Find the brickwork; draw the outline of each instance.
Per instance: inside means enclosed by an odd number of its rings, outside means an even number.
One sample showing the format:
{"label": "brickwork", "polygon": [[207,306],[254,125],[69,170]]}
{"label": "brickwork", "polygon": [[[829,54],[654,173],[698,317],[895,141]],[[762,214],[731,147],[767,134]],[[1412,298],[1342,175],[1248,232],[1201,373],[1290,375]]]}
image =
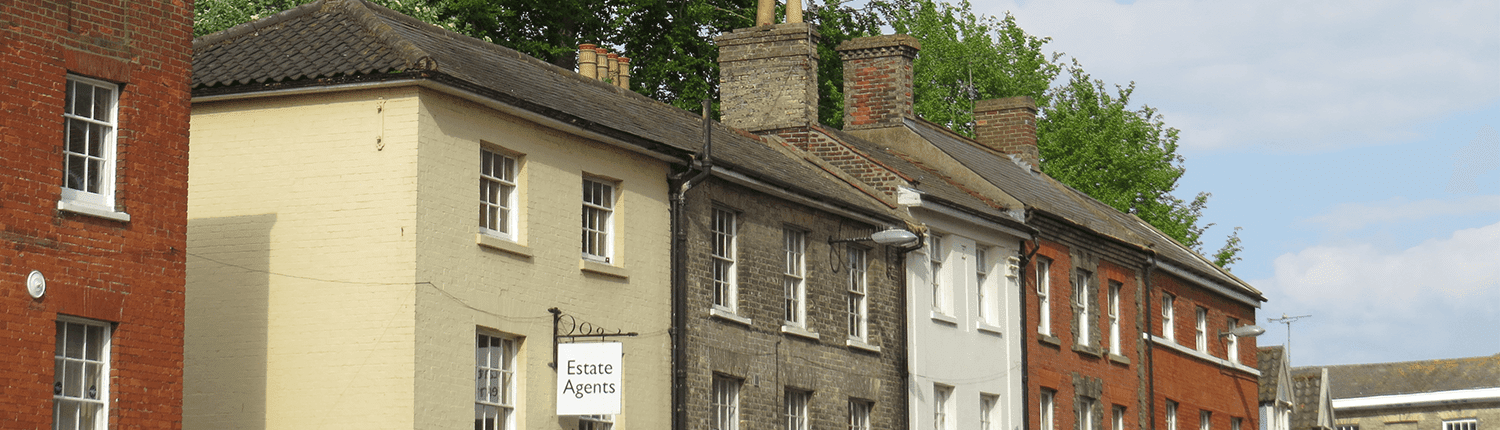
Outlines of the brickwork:
{"label": "brickwork", "polygon": [[[889,248],[877,246],[868,249],[868,344],[879,348],[878,353],[847,344],[845,245],[827,243],[830,238],[869,233],[875,227],[712,179],[690,190],[685,211],[688,242],[688,276],[686,361],[688,393],[686,403],[688,429],[709,429],[715,416],[710,403],[714,374],[742,380],[739,400],[741,428],[770,428],[785,425],[784,392],[789,389],[810,391],[810,428],[846,428],[850,398],[872,401],[871,428],[904,428],[907,421],[904,378],[906,354],[905,300],[901,286],[903,260]],[[735,315],[750,322],[710,315],[713,294],[709,252],[710,211],[716,207],[736,212],[738,297]],[[786,227],[806,231],[806,329],[817,337],[785,332],[782,276],[784,264],[783,231]]]}
{"label": "brickwork", "polygon": [[[1229,429],[1231,418],[1243,418],[1243,429],[1258,429],[1258,376],[1245,371],[1229,368],[1166,347],[1156,346],[1154,351],[1157,405],[1164,405],[1167,399],[1179,403],[1178,429],[1198,428],[1200,411],[1211,411],[1212,428]],[[1154,270],[1152,276],[1152,296],[1148,303],[1154,323],[1150,328],[1152,335],[1161,336],[1162,294],[1172,294],[1174,298],[1174,336],[1176,343],[1191,349],[1196,347],[1196,309],[1200,307],[1207,309],[1207,354],[1219,358],[1226,358],[1228,340],[1216,334],[1229,329],[1228,318],[1236,318],[1240,324],[1254,324],[1254,307],[1208,292],[1162,270]],[[1256,346],[1254,338],[1240,338],[1238,347],[1239,362],[1254,368]],[[1158,406],[1158,423],[1164,422],[1165,406]]]}
{"label": "brickwork", "polygon": [[878,164],[865,154],[840,142],[817,128],[799,127],[793,128],[767,131],[767,134],[774,135],[785,140],[790,144],[814,155],[870,186],[890,196],[895,196],[897,187],[904,183],[904,179],[897,175],[893,171]]}
{"label": "brickwork", "polygon": [[[9,333],[0,344],[8,352],[0,358],[0,428],[49,428],[53,423],[55,324],[61,314],[114,323],[109,356],[109,428],[180,429],[187,169],[188,85],[191,8],[183,2],[74,1],[5,2],[0,8],[0,73],[8,78],[0,86],[0,134],[0,196],[0,269],[7,287],[0,291],[1,323]],[[64,175],[64,102],[68,74],[119,84],[114,210],[130,216],[124,221],[58,209]],[[33,269],[47,277],[46,295],[33,300],[23,283]]]}
{"label": "brickwork", "polygon": [[[1141,316],[1136,307],[1141,289],[1139,270],[1096,251],[1112,248],[1096,240],[1092,245],[1083,241],[1082,232],[1062,230],[1044,231],[1039,250],[1026,269],[1025,301],[1027,320],[1022,325],[1028,352],[1026,360],[1030,379],[1026,388],[1028,408],[1034,410],[1042,390],[1054,390],[1054,429],[1079,429],[1079,408],[1083,406],[1085,397],[1097,401],[1093,415],[1096,429],[1102,423],[1109,422],[1117,408],[1123,408],[1126,428],[1139,428],[1146,416],[1142,346],[1140,342]],[[1050,336],[1039,334],[1040,304],[1037,293],[1038,274],[1036,261],[1043,258],[1049,261],[1049,284]],[[1120,354],[1109,353],[1108,291],[1111,284],[1120,284]],[[1089,310],[1085,327],[1079,327],[1080,307],[1076,304],[1079,293],[1088,294]],[[1041,416],[1032,413],[1026,428],[1039,429]],[[1090,332],[1088,344],[1080,345],[1077,340],[1078,329]],[[1079,269],[1092,274],[1090,282],[1080,282]]]}
{"label": "brickwork", "polygon": [[906,118],[913,118],[913,60],[921,44],[913,37],[905,35],[887,35],[854,39],[840,44],[838,50],[843,62],[845,101],[844,125],[849,130],[898,125]]}
{"label": "brickwork", "polygon": [[1039,171],[1039,151],[1037,147],[1036,123],[1037,111],[1034,101],[1025,96],[997,99],[983,100],[976,102],[974,110],[976,141],[985,147],[1002,154],[1015,154]]}
{"label": "brickwork", "polygon": [[789,127],[804,127],[818,123],[817,43],[820,36],[814,27],[805,23],[788,23],[740,29],[720,36],[715,40],[719,47],[721,110],[724,124],[754,132]]}

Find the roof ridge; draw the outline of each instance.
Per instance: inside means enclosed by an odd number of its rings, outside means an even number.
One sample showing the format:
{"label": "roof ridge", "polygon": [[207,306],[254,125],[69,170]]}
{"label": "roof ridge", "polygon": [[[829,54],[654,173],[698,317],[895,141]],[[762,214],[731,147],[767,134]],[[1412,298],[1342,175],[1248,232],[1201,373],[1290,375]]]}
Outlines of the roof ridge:
{"label": "roof ridge", "polygon": [[279,25],[284,22],[322,9],[327,0],[318,0],[279,12],[267,18],[246,22],[218,32],[196,38],[192,42],[193,51],[199,51],[208,46],[249,34],[256,33],[264,29]]}
{"label": "roof ridge", "polygon": [[395,15],[402,17],[406,16],[379,5],[363,0],[323,0],[336,3],[352,15],[353,20],[380,41],[399,54],[405,62],[404,68],[408,70],[415,69],[434,71],[438,69],[438,65],[432,56],[411,41],[397,34],[391,26],[376,15],[377,10],[372,10],[371,6],[378,8],[380,12],[390,12]]}

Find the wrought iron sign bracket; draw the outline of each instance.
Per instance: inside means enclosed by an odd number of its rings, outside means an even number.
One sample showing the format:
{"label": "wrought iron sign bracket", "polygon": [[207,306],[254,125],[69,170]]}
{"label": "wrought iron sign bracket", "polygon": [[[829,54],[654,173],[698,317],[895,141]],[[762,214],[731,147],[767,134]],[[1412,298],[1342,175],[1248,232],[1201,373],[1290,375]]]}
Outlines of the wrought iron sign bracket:
{"label": "wrought iron sign bracket", "polygon": [[[553,316],[553,359],[549,366],[555,370],[557,369],[558,347],[561,339],[591,338],[596,337],[602,340],[611,337],[631,337],[638,336],[638,332],[627,332],[617,329],[612,332],[604,328],[585,321],[579,321],[572,316],[564,314],[559,308],[555,307],[547,309]],[[567,322],[563,323],[564,318]]]}

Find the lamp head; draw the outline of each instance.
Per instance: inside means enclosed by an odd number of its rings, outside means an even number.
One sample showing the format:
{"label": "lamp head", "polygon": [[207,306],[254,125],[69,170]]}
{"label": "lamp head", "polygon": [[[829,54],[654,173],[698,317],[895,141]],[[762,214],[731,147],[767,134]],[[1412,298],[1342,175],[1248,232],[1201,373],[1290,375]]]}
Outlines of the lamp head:
{"label": "lamp head", "polygon": [[1232,335],[1239,337],[1255,337],[1264,333],[1266,329],[1255,325],[1242,325],[1221,333],[1221,337]]}
{"label": "lamp head", "polygon": [[918,235],[904,229],[890,228],[879,232],[873,233],[869,238],[877,244],[886,245],[903,245],[913,243],[918,240]]}

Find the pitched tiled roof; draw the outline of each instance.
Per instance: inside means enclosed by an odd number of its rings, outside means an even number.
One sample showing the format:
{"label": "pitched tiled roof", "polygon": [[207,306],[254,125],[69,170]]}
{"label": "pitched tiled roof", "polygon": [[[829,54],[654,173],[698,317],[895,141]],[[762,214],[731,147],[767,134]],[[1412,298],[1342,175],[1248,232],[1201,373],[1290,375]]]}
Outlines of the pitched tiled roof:
{"label": "pitched tiled roof", "polygon": [[1261,301],[1265,300],[1260,291],[1204,258],[1133,215],[1123,213],[1055,180],[1046,174],[1036,173],[1008,158],[997,156],[968,139],[954,134],[928,121],[908,119],[906,126],[1019,200],[1029,208],[1059,217],[1091,231],[1141,248],[1154,250],[1160,258]]}
{"label": "pitched tiled roof", "polygon": [[1259,383],[1258,402],[1267,403],[1276,401],[1280,373],[1279,369],[1284,365],[1283,361],[1285,357],[1283,347],[1279,346],[1257,348],[1257,368],[1260,373]]}
{"label": "pitched tiled roof", "polygon": [[[250,23],[194,40],[194,97],[223,96],[289,88],[384,80],[393,77],[432,80],[671,156],[684,157],[702,148],[701,116],[544,62],[516,51],[442,29],[363,0],[320,0]],[[883,219],[900,220],[887,204],[842,183],[813,164],[797,159],[759,139],[713,123],[714,163],[770,184]]]}
{"label": "pitched tiled roof", "polygon": [[1389,395],[1422,393],[1487,388],[1500,388],[1500,354],[1492,356],[1403,362],[1328,366],[1334,398],[1342,399]]}
{"label": "pitched tiled roof", "polygon": [[[1331,414],[1331,404],[1323,402],[1322,396],[1323,382],[1322,368],[1310,368],[1292,374],[1292,384],[1294,404],[1291,416],[1290,422],[1292,430],[1314,429],[1321,428],[1319,418],[1321,414]],[[1329,423],[1333,421],[1330,416]]]}

